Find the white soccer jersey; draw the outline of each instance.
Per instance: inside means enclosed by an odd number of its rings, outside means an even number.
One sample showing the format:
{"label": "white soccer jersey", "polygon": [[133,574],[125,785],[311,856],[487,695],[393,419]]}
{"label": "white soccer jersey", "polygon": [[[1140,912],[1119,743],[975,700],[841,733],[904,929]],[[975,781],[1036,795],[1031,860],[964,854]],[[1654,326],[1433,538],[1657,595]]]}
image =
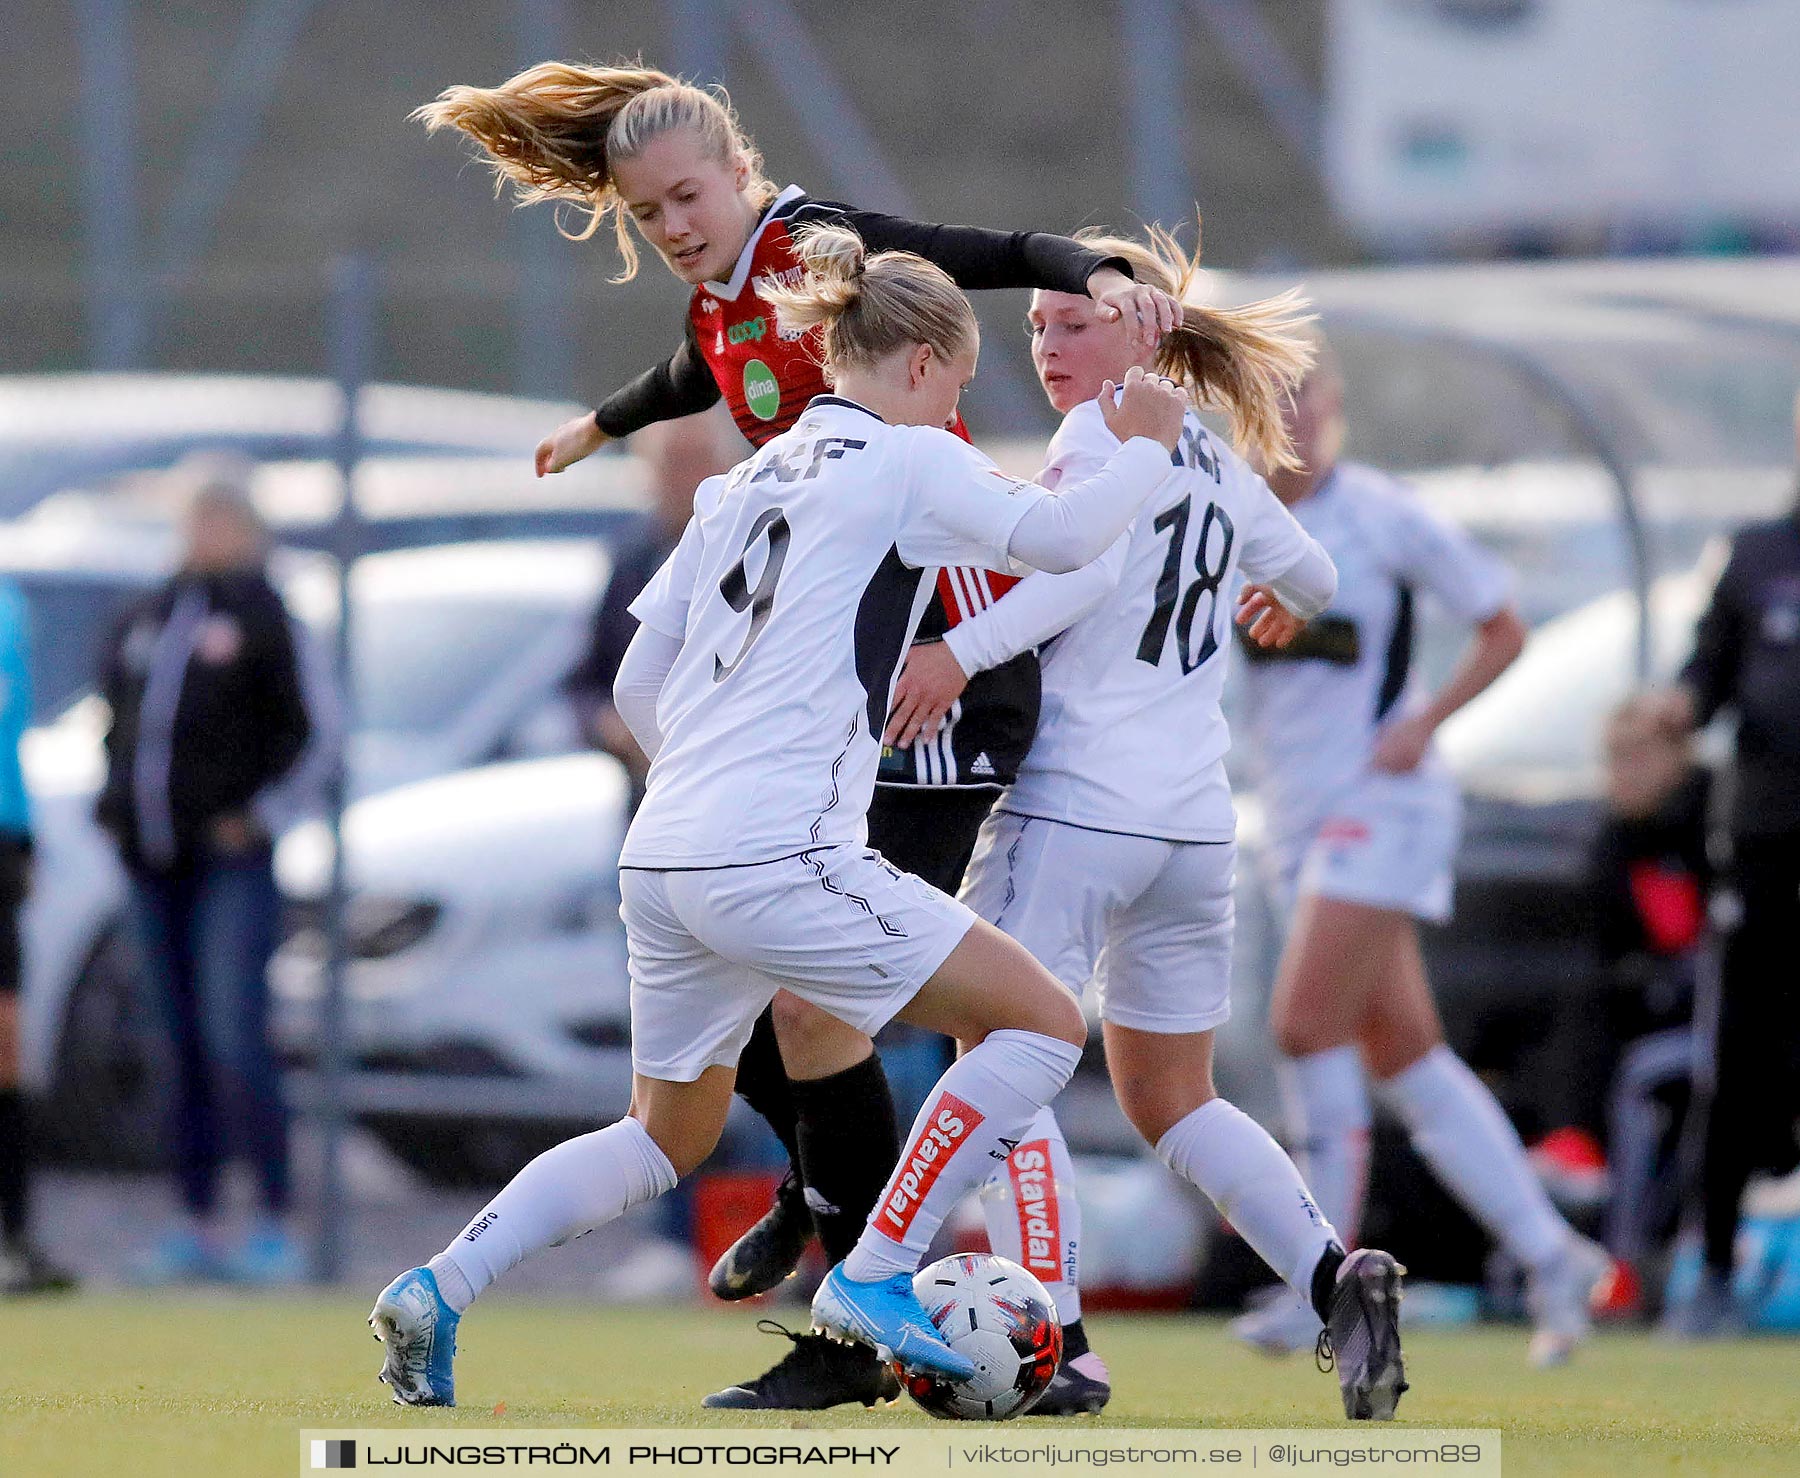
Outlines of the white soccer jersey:
{"label": "white soccer jersey", "polygon": [[[1009,478],[966,442],[937,428],[891,426],[851,400],[821,395],[794,425],[724,477],[707,480],[696,495],[695,514],[673,554],[630,608],[642,623],[683,643],[656,701],[661,742],[620,860],[628,867],[711,868],[769,861],[816,847],[861,841],[897,667],[931,591],[924,574],[943,564],[1010,568],[1008,548],[1020,519],[1045,495],[1040,487]],[[1118,461],[1120,475],[1147,489],[1163,450],[1144,440]]]}
{"label": "white soccer jersey", "polygon": [[[1339,570],[1338,589],[1329,607],[1286,652],[1257,654],[1244,663],[1247,723],[1272,830],[1277,838],[1312,828],[1367,771],[1374,739],[1383,719],[1408,709],[1415,591],[1423,588],[1458,618],[1476,623],[1499,611],[1510,598],[1511,574],[1500,560],[1460,529],[1431,513],[1403,483],[1364,465],[1341,464],[1320,489],[1293,507],[1295,518],[1328,552]],[[1450,783],[1434,753],[1413,773],[1424,787]]]}
{"label": "white soccer jersey", "polygon": [[[1222,761],[1230,741],[1220,702],[1240,571],[1255,581],[1277,581],[1313,550],[1312,542],[1263,481],[1190,412],[1171,470],[1140,511],[1132,527],[1104,557],[1118,581],[1100,604],[1041,650],[1043,697],[1038,736],[999,810],[1107,830],[1176,841],[1221,842],[1234,838],[1235,819]],[[1071,410],[1052,441],[1042,483],[1053,488],[1088,476],[1120,449],[1093,401]]]}

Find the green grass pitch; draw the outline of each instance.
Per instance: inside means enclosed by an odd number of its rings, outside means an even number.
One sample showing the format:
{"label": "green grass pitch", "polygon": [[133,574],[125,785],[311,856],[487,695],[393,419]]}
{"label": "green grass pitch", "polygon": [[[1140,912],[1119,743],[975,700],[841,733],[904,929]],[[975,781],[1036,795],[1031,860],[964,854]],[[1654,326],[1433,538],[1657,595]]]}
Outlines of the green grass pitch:
{"label": "green grass pitch", "polygon": [[[757,1372],[782,1352],[782,1342],[754,1332],[755,1310],[622,1310],[491,1298],[465,1322],[457,1371],[462,1406],[451,1412],[399,1412],[374,1380],[379,1351],[363,1324],[363,1301],[341,1296],[98,1296],[0,1304],[0,1475],[286,1475],[295,1471],[300,1428],[402,1425],[415,1430],[505,1426],[793,1425],[793,1418],[702,1412],[697,1403],[705,1392]],[[1411,1390],[1401,1405],[1402,1425],[1499,1427],[1507,1474],[1800,1474],[1800,1341],[1763,1340],[1677,1349],[1636,1334],[1602,1335],[1564,1372],[1533,1372],[1524,1365],[1522,1330],[1421,1331],[1407,1338]],[[1274,1363],[1236,1347],[1216,1320],[1099,1315],[1089,1324],[1114,1373],[1116,1396],[1102,1421],[1118,1426],[1296,1427],[1335,1424],[1339,1408],[1334,1377],[1316,1372],[1309,1357]],[[839,1407],[816,1424],[849,1427],[931,1422],[905,1403],[873,1412]]]}

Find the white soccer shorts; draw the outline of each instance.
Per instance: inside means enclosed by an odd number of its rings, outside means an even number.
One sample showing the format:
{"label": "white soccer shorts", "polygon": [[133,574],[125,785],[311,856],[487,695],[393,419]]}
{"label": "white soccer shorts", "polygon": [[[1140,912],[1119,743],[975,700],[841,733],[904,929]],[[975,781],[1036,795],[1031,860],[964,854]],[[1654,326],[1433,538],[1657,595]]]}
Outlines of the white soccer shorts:
{"label": "white soccer shorts", "polygon": [[1402,912],[1430,922],[1445,922],[1452,913],[1455,858],[1461,831],[1461,797],[1445,776],[1370,773],[1335,801],[1315,825],[1294,831],[1270,850],[1277,901],[1289,918],[1300,895],[1313,895]]}
{"label": "white soccer shorts", "polygon": [[1106,832],[995,811],[983,824],[961,894],[961,901],[1029,949],[1062,983],[1079,993],[1092,981],[1101,1019],[1129,1028],[1167,1034],[1203,1032],[1223,1024],[1230,1012],[1235,844],[1184,843]]}
{"label": "white soccer shorts", "polygon": [[665,1081],[692,1082],[710,1065],[735,1066],[757,1018],[780,989],[787,989],[872,1036],[912,999],[965,935],[975,918],[966,907],[866,848],[838,844],[769,863],[688,871],[620,870],[620,884],[630,963],[633,1064],[636,1072]]}

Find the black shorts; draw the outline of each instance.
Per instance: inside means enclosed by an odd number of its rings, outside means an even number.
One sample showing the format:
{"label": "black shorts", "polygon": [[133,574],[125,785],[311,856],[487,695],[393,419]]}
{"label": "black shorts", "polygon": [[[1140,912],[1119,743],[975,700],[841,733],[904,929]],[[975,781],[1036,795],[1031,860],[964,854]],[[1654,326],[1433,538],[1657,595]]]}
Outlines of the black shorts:
{"label": "black shorts", "polygon": [[10,837],[0,837],[0,996],[16,996],[21,989],[23,972],[20,918],[29,879],[30,849],[25,843]]}
{"label": "black shorts", "polygon": [[895,866],[914,874],[952,897],[958,892],[982,824],[998,796],[999,790],[899,785],[877,785],[868,815],[868,844]]}

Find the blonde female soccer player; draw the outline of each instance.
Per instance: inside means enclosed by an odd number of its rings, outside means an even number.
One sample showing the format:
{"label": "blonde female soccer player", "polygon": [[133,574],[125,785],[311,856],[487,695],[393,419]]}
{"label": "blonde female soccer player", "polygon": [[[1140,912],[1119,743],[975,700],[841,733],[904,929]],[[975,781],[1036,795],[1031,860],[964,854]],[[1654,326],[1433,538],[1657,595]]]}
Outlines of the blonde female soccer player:
{"label": "blonde female soccer player", "polygon": [[[1526,631],[1512,604],[1510,572],[1462,530],[1430,513],[1410,490],[1377,470],[1339,460],[1345,429],[1342,376],[1328,347],[1288,408],[1288,423],[1303,464],[1271,469],[1270,486],[1337,563],[1340,583],[1329,614],[1299,641],[1246,667],[1248,734],[1267,810],[1272,884],[1292,922],[1271,1002],[1271,1029],[1282,1052],[1291,1131],[1322,1207],[1353,1240],[1367,1178],[1371,1077],[1409,1130],[1414,1147],[1449,1191],[1527,1271],[1534,1364],[1560,1364],[1588,1330],[1588,1295],[1609,1264],[1604,1252],[1575,1233],[1551,1204],[1506,1116],[1483,1083],[1446,1044],[1423,964],[1417,924],[1449,917],[1460,810],[1458,788],[1431,746],[1437,726],[1490,684],[1518,656]],[[1475,630],[1457,669],[1434,694],[1419,691],[1410,667],[1416,601],[1422,592]],[[1234,1326],[1242,1338],[1274,1354],[1311,1344],[1311,1319],[1297,1301],[1278,1295]]]}
{"label": "blonde female soccer player", "polygon": [[632,608],[642,624],[619,669],[614,703],[651,761],[646,795],[622,847],[621,888],[631,971],[634,1095],[630,1116],[534,1159],[428,1265],[404,1271],[378,1298],[370,1320],[387,1349],[382,1375],[402,1404],[451,1404],[456,1324],[474,1297],[528,1254],[571,1239],[670,1188],[710,1154],[724,1122],[739,1056],[758,1016],[784,988],[868,1034],[896,1016],[974,1044],[933,1089],[854,1249],[826,1278],[812,1305],[816,1324],[910,1370],[963,1379],[974,1367],[940,1338],[912,1292],[911,1276],[951,1204],[988,1174],[1075,1069],[1086,1028],[1075,1000],[1020,946],[861,841],[896,670],[940,566],[960,563],[1072,570],[1106,549],[1167,475],[1186,400],[1176,384],[1137,372],[1102,410],[1121,447],[1093,476],[1054,492],[1009,478],[945,428],[975,368],[979,340],[973,312],[946,273],[908,253],[866,254],[853,232],[827,226],[798,242],[802,281],[762,287],[786,328],[820,330],[834,392],[813,398],[792,429],[698,492],[695,514],[675,551]]}
{"label": "blonde female soccer player", "polygon": [[[1229,1014],[1236,821],[1222,761],[1230,740],[1220,708],[1235,588],[1248,578],[1240,615],[1255,640],[1279,648],[1328,603],[1336,582],[1331,563],[1249,465],[1189,413],[1169,474],[1126,533],[1095,563],[1072,574],[1033,576],[912,663],[953,665],[953,678],[1043,643],[1044,709],[1036,744],[983,828],[962,898],[1076,989],[1097,978],[1108,1066],[1124,1113],[1169,1167],[1204,1191],[1312,1312],[1315,1333],[1328,1323],[1348,1417],[1389,1418],[1405,1385],[1396,1318],[1400,1268],[1382,1251],[1346,1253],[1288,1157],[1261,1127],[1215,1093],[1212,1077],[1213,1033]],[[1227,409],[1239,441],[1276,464],[1291,462],[1279,406],[1308,359],[1297,302],[1280,299],[1229,312],[1188,306],[1182,327],[1153,350],[1137,344],[1074,295],[1039,291],[1029,313],[1035,365],[1051,405],[1065,413],[1041,480],[1049,487],[1090,476],[1119,446],[1101,413],[1104,385],[1140,367],[1179,377],[1200,401]],[[1004,1167],[1010,1193],[985,1197],[992,1243],[1047,1280],[1065,1326],[1066,1362],[1036,1409],[1052,1415],[1099,1410],[1111,1395],[1107,1369],[1081,1333],[1078,1283],[1079,1213],[1060,1127],[1046,1108]],[[1137,278],[1182,293],[1196,265],[1160,231],[1153,247],[1104,237],[1090,244],[1131,261]]]}
{"label": "blonde female soccer player", "polygon": [[[761,156],[721,95],[641,66],[576,66],[545,62],[493,88],[453,87],[418,113],[429,128],[454,127],[472,138],[522,199],[568,204],[586,216],[579,240],[609,225],[630,278],[640,237],[692,291],[680,344],[671,355],[544,439],[535,456],[539,474],[554,473],[649,423],[697,412],[724,398],[743,434],[759,447],[789,429],[824,384],[817,333],[780,330],[763,282],[791,283],[800,274],[794,234],[809,225],[842,224],[858,232],[869,250],[907,249],[939,265],[964,289],[1043,287],[1092,298],[1099,313],[1149,342],[1173,327],[1178,309],[1166,292],[1132,280],[1128,264],[1060,236],[920,223],[812,198],[797,186],[779,188],[765,176]],[[815,1229],[832,1264],[852,1247],[898,1150],[898,1127],[884,1072],[866,1037],[787,995],[753,1036],[740,1068],[739,1091],[783,1139],[793,1166],[768,1216],[722,1258],[710,1281],[718,1296],[734,1300],[766,1291],[791,1273]],[[1036,659],[1026,653],[972,683],[949,720],[920,742],[885,755],[869,820],[871,843],[903,867],[954,893],[986,809],[1031,742],[1039,703]],[[864,1353],[803,1336],[773,1370],[708,1397],[708,1405],[806,1409],[893,1393],[892,1378]],[[981,571],[945,570],[920,627],[932,639],[1006,589],[1011,579]]]}

